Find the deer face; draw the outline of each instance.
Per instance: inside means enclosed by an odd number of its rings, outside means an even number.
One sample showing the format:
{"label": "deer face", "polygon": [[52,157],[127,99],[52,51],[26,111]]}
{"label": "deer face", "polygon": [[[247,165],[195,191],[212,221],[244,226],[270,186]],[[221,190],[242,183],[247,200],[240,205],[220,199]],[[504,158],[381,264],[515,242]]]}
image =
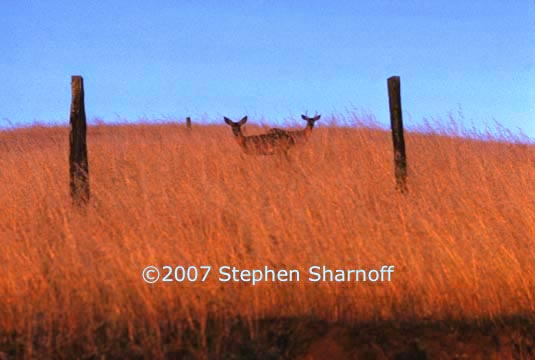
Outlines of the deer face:
{"label": "deer face", "polygon": [[224,118],[225,123],[231,126],[234,136],[239,136],[241,133],[241,126],[245,124],[247,121],[247,116],[244,116],[239,122],[235,122],[230,119],[226,117],[224,117]]}
{"label": "deer face", "polygon": [[321,115],[316,115],[313,117],[312,118],[305,115],[301,115],[302,119],[306,121],[307,121],[307,126],[311,128],[315,125],[313,124],[320,119]]}

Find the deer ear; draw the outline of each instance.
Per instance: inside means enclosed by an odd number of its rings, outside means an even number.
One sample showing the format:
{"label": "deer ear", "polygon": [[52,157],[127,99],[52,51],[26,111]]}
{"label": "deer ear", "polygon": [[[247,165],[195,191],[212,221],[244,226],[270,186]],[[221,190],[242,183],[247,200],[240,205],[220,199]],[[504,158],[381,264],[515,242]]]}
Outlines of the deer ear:
{"label": "deer ear", "polygon": [[224,117],[224,119],[225,123],[232,126],[233,123],[232,120],[228,119],[230,118]]}
{"label": "deer ear", "polygon": [[320,119],[321,115],[318,115],[314,117],[313,120],[316,121]]}
{"label": "deer ear", "polygon": [[301,115],[301,118],[306,121],[308,120],[307,116],[303,115]]}
{"label": "deer ear", "polygon": [[247,116],[246,116],[242,118],[239,122],[240,125],[242,125],[246,123],[247,121]]}

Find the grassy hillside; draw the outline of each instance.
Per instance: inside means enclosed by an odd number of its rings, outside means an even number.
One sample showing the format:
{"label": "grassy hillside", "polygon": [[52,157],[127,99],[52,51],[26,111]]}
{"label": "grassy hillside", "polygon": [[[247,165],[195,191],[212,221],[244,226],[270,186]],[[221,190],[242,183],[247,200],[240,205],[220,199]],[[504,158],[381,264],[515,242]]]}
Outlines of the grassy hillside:
{"label": "grassy hillside", "polygon": [[[277,343],[269,334],[300,340],[292,345],[279,345],[272,358],[297,356],[300,351],[321,353],[324,331],[316,331],[313,324],[336,324],[346,329],[385,324],[482,324],[492,330],[512,318],[533,327],[535,308],[535,146],[455,137],[450,134],[406,134],[410,191],[406,196],[395,193],[390,133],[372,128],[321,127],[314,130],[311,140],[303,149],[294,149],[289,161],[276,157],[250,157],[242,154],[227,125],[194,126],[192,131],[176,125],[100,126],[89,127],[88,141],[92,201],[83,211],[71,208],[68,183],[68,129],[38,127],[0,132],[0,272],[0,352],[25,358],[121,356],[196,358],[233,351],[236,358],[246,358],[255,351],[270,356],[265,348],[247,349],[244,344],[262,341]],[[396,266],[390,282],[309,282],[305,276],[312,265],[343,269],[379,269],[384,265]],[[302,275],[300,282],[264,282],[257,284],[218,281],[217,268],[224,265],[247,269],[298,269]],[[212,266],[207,282],[145,284],[141,272],[148,265]],[[528,340],[517,340],[519,356],[529,357]],[[342,336],[330,335],[333,339],[352,338],[345,329]],[[248,134],[264,131],[248,125]],[[501,347],[504,358],[513,353]]]}

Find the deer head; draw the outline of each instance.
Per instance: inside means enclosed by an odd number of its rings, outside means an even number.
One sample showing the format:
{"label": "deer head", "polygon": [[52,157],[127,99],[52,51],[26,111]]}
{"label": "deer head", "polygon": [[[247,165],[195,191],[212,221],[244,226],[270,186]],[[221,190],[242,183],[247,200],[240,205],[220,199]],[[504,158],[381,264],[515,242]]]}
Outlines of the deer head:
{"label": "deer head", "polygon": [[320,119],[321,115],[317,115],[317,114],[313,117],[309,117],[305,115],[301,115],[302,119],[306,121],[307,121],[307,127],[308,127],[312,128],[314,125],[314,123]]}
{"label": "deer head", "polygon": [[247,115],[240,120],[241,121],[235,122],[230,119],[226,117],[224,117],[224,119],[225,123],[231,126],[234,136],[239,136],[241,133],[241,126],[245,124],[247,121]]}

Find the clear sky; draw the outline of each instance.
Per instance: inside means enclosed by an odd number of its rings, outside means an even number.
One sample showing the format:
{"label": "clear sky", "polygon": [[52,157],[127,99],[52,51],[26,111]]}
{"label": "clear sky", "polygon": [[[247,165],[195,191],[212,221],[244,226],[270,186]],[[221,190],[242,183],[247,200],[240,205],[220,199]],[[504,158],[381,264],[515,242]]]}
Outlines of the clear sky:
{"label": "clear sky", "polygon": [[274,123],[289,118],[296,118],[303,112],[328,114],[352,109],[375,115],[380,124],[389,124],[386,79],[393,74],[401,76],[404,119],[407,125],[419,124],[423,118],[447,119],[449,111],[456,116],[460,108],[467,124],[483,127],[496,121],[513,130],[520,128],[531,137],[535,137],[535,0],[446,0],[301,1],[259,0],[60,1],[0,0],[0,126],[28,124],[34,121],[68,123],[71,75],[84,75],[88,119],[100,118],[105,121],[194,117],[216,120],[225,115],[235,119],[247,114],[252,118]]}

